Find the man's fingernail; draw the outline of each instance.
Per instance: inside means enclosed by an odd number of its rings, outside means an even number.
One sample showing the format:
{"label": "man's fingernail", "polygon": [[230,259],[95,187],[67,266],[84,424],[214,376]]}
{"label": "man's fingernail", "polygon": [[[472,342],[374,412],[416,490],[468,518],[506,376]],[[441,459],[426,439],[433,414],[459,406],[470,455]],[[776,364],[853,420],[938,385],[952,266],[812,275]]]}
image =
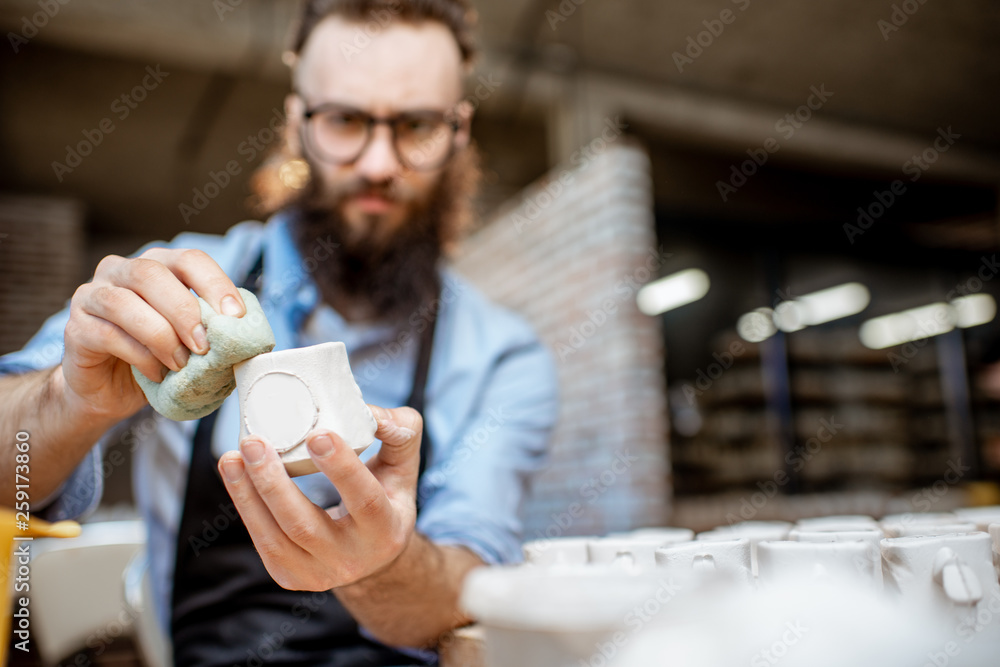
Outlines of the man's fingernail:
{"label": "man's fingernail", "polygon": [[207,353],[209,349],[206,332],[204,325],[200,323],[193,329],[192,336],[195,343],[195,352],[201,354]]}
{"label": "man's fingernail", "polygon": [[260,441],[253,439],[246,439],[241,445],[241,450],[245,460],[251,464],[258,464],[264,459],[264,445]]}
{"label": "man's fingernail", "polygon": [[182,345],[176,349],[173,355],[174,360],[179,369],[183,368],[186,364],[190,356],[190,352],[187,347]]}
{"label": "man's fingernail", "polygon": [[222,463],[223,474],[229,483],[236,483],[243,477],[245,470],[241,460],[234,458],[227,458]]}
{"label": "man's fingernail", "polygon": [[334,450],[334,444],[332,438],[326,434],[321,434],[309,440],[308,445],[309,450],[318,457],[322,458],[331,455]]}
{"label": "man's fingernail", "polygon": [[227,295],[222,300],[220,306],[222,315],[237,317],[242,314],[243,310],[235,298]]}

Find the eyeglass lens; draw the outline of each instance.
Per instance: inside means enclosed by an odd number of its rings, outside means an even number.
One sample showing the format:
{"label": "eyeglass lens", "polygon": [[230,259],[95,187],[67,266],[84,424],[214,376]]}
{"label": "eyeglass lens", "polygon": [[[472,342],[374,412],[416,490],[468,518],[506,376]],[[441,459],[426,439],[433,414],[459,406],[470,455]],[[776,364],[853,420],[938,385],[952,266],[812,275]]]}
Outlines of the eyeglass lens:
{"label": "eyeglass lens", "polygon": [[369,142],[375,125],[383,122],[390,124],[397,156],[406,167],[417,169],[426,169],[438,167],[450,156],[454,135],[454,126],[443,115],[435,113],[410,114],[379,121],[362,112],[337,109],[322,109],[314,112],[309,120],[311,140],[316,150],[323,157],[337,163],[348,163],[358,158]]}

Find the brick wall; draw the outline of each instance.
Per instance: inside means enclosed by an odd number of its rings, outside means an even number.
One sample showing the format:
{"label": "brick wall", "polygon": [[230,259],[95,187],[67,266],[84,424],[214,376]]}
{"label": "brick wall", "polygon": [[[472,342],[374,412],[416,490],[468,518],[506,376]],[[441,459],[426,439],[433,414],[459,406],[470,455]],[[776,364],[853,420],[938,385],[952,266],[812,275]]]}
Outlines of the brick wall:
{"label": "brick wall", "polygon": [[561,391],[560,416],[548,468],[538,477],[526,513],[526,539],[537,539],[540,535],[597,534],[639,526],[663,524],[669,515],[669,456],[662,341],[659,320],[641,314],[634,303],[637,287],[656,277],[663,258],[653,227],[649,162],[644,152],[621,141],[610,145],[596,141],[589,145],[593,152],[579,155],[573,168],[557,168],[502,208],[490,222],[465,242],[456,260],[456,268],[497,301],[525,316],[555,355]]}
{"label": "brick wall", "polygon": [[83,205],[72,200],[0,195],[0,354],[20,349],[50,315],[61,310],[76,288],[85,278],[81,277],[83,249]]}

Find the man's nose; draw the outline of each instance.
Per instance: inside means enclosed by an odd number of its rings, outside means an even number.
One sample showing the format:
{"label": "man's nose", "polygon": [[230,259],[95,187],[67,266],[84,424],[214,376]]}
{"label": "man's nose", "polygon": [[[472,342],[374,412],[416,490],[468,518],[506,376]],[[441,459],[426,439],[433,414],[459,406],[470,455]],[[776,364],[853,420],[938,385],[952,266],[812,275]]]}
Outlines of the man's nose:
{"label": "man's nose", "polygon": [[372,182],[383,182],[398,174],[402,169],[393,142],[392,132],[389,127],[383,124],[378,124],[373,129],[371,140],[355,164],[356,173]]}

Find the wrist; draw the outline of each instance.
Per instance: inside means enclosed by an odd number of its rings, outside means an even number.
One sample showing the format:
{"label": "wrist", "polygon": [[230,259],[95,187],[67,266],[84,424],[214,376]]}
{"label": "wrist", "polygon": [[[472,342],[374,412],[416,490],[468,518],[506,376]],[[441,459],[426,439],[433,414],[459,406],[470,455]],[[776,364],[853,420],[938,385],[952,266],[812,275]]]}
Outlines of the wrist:
{"label": "wrist", "polygon": [[67,381],[61,364],[53,368],[45,378],[41,398],[42,406],[56,406],[64,421],[85,432],[90,431],[103,432],[122,419],[129,416],[130,412],[120,411],[121,404],[117,404],[110,409],[104,406],[98,406],[77,393]]}
{"label": "wrist", "polygon": [[407,576],[407,564],[413,561],[415,555],[426,542],[415,530],[411,530],[402,547],[394,557],[374,571],[351,583],[338,588],[337,590],[356,595],[367,595],[369,591],[382,588]]}

